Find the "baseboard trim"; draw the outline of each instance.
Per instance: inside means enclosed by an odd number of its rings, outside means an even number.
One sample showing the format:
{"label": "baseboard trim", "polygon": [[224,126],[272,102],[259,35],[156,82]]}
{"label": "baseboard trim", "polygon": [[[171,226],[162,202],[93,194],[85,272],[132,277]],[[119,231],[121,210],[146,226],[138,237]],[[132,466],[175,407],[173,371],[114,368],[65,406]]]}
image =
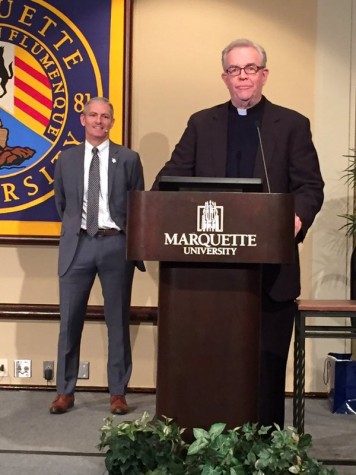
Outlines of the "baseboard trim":
{"label": "baseboard trim", "polygon": [[[56,391],[56,386],[38,385],[29,385],[7,384],[0,384],[0,390],[8,390],[45,391]],[[108,387],[88,386],[76,386],[76,392],[99,392],[108,393]],[[133,393],[156,394],[156,387],[148,388],[130,387],[127,389],[127,393]]]}
{"label": "baseboard trim", "polygon": [[[51,321],[56,321],[60,319],[59,306],[58,304],[24,304],[2,303],[0,306],[0,320],[17,320],[28,320]],[[130,310],[130,324],[135,324],[146,323],[157,324],[157,307],[132,306]],[[104,310],[103,306],[96,306],[92,305],[87,308],[86,321],[104,321]]]}
{"label": "baseboard trim", "polygon": [[[0,384],[0,389],[9,390],[31,390],[50,391],[54,391],[56,390],[55,386],[39,385]],[[84,392],[101,392],[108,393],[108,388],[100,386],[77,386],[75,391]],[[127,389],[127,393],[139,393],[156,394],[156,387],[143,387],[130,387]],[[305,398],[323,399],[327,398],[327,392],[311,392],[309,393],[305,393]],[[293,393],[289,392],[286,392],[285,395],[288,399],[293,397]]]}
{"label": "baseboard trim", "polygon": [[[306,392],[305,395],[306,398],[313,398],[318,399],[327,398],[328,396],[327,392]],[[286,392],[285,395],[287,397],[293,397],[293,392]]]}

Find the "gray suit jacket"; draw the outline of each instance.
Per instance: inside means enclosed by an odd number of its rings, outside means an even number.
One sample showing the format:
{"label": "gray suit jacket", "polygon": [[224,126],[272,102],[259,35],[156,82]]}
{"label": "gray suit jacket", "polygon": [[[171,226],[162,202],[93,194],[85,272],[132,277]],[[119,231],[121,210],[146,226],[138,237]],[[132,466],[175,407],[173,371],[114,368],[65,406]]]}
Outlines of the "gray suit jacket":
{"label": "gray suit jacket", "polygon": [[[262,122],[260,126],[268,176],[272,193],[293,193],[295,202],[295,211],[302,221],[303,227],[298,236],[298,242],[303,240],[323,202],[323,181],[321,176],[317,154],[311,136],[309,120],[295,111],[273,104],[266,100]],[[228,114],[228,102],[199,112],[192,115],[185,130],[170,159],[159,173],[151,189],[158,190],[158,180],[160,175],[181,176],[226,177]],[[263,274],[264,288],[271,298],[277,301],[286,301],[296,298],[300,292],[300,276],[298,250],[296,240],[296,256],[295,263],[290,265],[273,265],[265,266]],[[260,148],[257,153],[254,177],[260,177],[267,183]]]}
{"label": "gray suit jacket", "polygon": [[[58,274],[63,276],[73,260],[79,239],[83,204],[84,176],[84,157],[85,145],[83,143],[62,152],[56,162],[54,187],[56,207],[62,220],[62,227],[60,240]],[[144,190],[143,170],[139,156],[136,152],[110,141],[109,150],[108,179],[109,207],[111,217],[124,233],[126,229],[127,205],[127,192],[133,190]],[[143,262],[136,262],[136,266],[141,270],[145,270]]]}

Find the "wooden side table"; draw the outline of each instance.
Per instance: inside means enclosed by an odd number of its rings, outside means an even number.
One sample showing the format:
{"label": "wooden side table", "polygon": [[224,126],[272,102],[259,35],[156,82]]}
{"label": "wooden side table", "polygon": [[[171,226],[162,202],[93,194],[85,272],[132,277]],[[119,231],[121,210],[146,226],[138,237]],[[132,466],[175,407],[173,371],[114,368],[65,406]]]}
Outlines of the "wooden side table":
{"label": "wooden side table", "polygon": [[297,300],[297,311],[295,321],[294,360],[294,383],[293,406],[293,425],[297,430],[299,434],[304,433],[305,401],[305,338],[339,338],[352,339],[356,338],[356,326],[352,326],[351,321],[349,326],[323,325],[321,320],[320,325],[308,325],[306,321],[307,317],[320,318],[328,317],[337,318],[343,318],[356,317],[356,300]]}

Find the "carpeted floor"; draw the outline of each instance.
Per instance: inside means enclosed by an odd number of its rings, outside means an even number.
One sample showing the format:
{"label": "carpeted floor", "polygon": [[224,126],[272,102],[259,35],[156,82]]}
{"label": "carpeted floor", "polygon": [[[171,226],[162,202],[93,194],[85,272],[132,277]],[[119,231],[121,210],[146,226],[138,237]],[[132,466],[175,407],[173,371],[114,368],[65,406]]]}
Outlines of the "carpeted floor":
{"label": "carpeted floor", "polygon": [[[105,475],[104,455],[97,450],[100,436],[100,429],[104,420],[109,414],[109,394],[94,392],[77,392],[74,410],[62,415],[49,415],[48,407],[55,395],[52,391],[16,391],[0,389],[0,475]],[[336,468],[339,475],[356,475],[356,418],[352,415],[339,415],[331,413],[326,399],[306,399],[305,431],[312,435],[313,443],[312,455]],[[146,410],[153,416],[155,411],[155,395],[131,393],[126,396],[131,409],[128,415],[122,416],[123,420],[136,419]],[[292,425],[292,399],[286,398],[286,425]],[[347,466],[347,460],[354,464]]]}
{"label": "carpeted floor", "polygon": [[[51,415],[48,410],[49,404],[55,396],[54,392],[42,391],[18,391],[0,390],[0,475],[105,475],[104,455],[99,452],[97,448],[100,438],[100,429],[105,418],[110,415],[108,394],[95,392],[76,392],[75,407],[70,412],[60,415]],[[153,417],[155,408],[155,396],[151,394],[129,394],[127,398],[131,411],[124,419],[137,419],[146,409]]]}

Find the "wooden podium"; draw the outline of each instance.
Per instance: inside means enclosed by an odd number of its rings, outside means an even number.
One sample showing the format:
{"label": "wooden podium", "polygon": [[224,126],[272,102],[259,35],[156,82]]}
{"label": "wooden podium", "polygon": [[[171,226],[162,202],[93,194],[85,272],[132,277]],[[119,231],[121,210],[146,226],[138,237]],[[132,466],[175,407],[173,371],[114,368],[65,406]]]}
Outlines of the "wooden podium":
{"label": "wooden podium", "polygon": [[294,257],[294,204],[292,195],[284,194],[209,192],[135,192],[130,192],[127,234],[129,259],[159,261],[158,346],[156,417],[164,415],[172,418],[189,432],[194,427],[208,427],[215,422],[225,422],[230,429],[246,422],[258,422],[259,341],[261,304],[261,264],[291,263]]}

